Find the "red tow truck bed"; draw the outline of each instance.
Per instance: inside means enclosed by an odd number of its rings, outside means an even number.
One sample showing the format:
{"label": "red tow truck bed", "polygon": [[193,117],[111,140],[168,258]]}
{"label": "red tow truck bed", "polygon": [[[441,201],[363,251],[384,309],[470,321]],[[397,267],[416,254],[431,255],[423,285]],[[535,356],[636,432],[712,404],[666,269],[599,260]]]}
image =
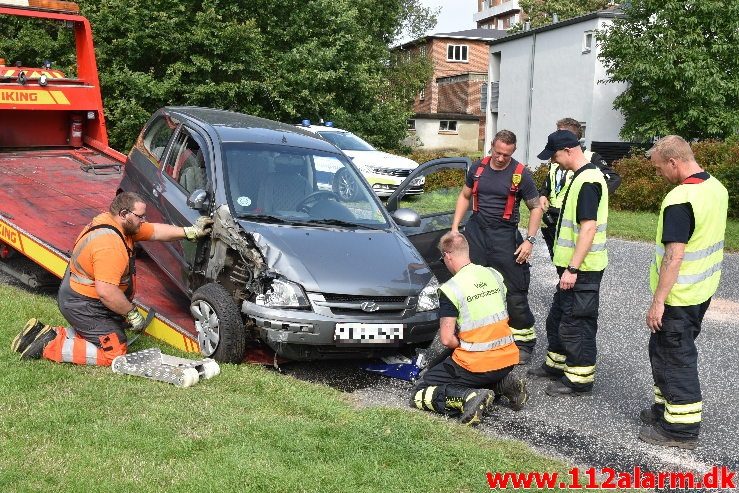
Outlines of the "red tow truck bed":
{"label": "red tow truck bed", "polygon": [[[12,150],[0,152],[0,239],[59,278],[63,275],[74,241],[81,230],[95,215],[106,210],[114,196],[120,180],[121,156],[112,157],[89,147],[76,149],[56,149]],[[158,317],[146,332],[184,351],[197,352],[196,334],[188,300],[146,255],[137,260],[138,288],[135,301],[144,310],[155,307]]]}

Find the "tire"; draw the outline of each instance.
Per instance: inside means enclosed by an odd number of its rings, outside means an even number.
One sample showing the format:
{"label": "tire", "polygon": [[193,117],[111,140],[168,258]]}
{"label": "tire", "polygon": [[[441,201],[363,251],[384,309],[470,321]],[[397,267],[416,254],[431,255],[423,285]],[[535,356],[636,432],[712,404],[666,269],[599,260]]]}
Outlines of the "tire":
{"label": "tire", "polygon": [[239,363],[243,361],[246,349],[246,329],[238,308],[231,296],[221,285],[214,283],[208,283],[197,289],[192,297],[190,310],[195,320],[198,342],[202,355],[223,363]]}
{"label": "tire", "polygon": [[338,196],[341,201],[347,202],[354,201],[357,197],[359,193],[358,185],[353,177],[349,173],[345,168],[341,168],[335,175],[332,188],[335,195]]}

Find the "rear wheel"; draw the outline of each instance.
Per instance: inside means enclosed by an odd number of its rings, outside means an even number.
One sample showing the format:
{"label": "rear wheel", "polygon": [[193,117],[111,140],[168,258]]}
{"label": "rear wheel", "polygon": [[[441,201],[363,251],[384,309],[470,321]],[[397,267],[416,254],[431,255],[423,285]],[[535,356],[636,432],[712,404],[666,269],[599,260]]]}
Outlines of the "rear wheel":
{"label": "rear wheel", "polygon": [[338,196],[343,201],[347,202],[355,200],[357,197],[359,192],[357,183],[346,168],[341,168],[336,174],[334,178],[333,189],[334,194]]}
{"label": "rear wheel", "polygon": [[195,320],[198,343],[202,354],[219,362],[228,363],[240,363],[244,359],[246,347],[246,329],[238,308],[232,297],[221,285],[214,283],[208,283],[197,289],[192,298],[190,310]]}

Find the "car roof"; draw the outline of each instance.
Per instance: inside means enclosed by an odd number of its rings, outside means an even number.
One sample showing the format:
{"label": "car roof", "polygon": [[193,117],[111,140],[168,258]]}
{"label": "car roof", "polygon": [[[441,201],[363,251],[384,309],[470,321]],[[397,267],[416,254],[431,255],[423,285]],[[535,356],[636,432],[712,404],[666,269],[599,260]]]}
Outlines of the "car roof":
{"label": "car roof", "polygon": [[178,114],[185,120],[192,120],[216,134],[221,142],[245,142],[284,145],[295,147],[302,147],[336,153],[337,148],[314,134],[286,124],[250,115],[230,111],[198,107],[167,107],[163,109],[172,114]]}

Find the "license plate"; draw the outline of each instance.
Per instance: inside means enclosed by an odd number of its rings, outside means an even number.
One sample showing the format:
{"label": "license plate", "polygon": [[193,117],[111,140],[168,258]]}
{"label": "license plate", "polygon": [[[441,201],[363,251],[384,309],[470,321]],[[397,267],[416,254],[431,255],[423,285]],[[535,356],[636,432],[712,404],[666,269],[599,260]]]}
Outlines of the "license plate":
{"label": "license plate", "polygon": [[334,340],[339,343],[371,343],[375,344],[382,343],[391,343],[403,340],[404,324],[380,324],[358,323],[337,323],[335,330]]}

